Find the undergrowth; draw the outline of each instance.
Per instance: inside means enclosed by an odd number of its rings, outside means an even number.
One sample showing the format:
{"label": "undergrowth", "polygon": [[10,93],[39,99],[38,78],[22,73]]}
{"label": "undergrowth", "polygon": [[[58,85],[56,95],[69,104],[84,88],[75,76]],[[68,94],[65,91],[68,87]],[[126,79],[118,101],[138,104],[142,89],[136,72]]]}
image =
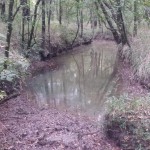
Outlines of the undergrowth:
{"label": "undergrowth", "polygon": [[147,27],[141,27],[136,38],[134,40],[132,44],[132,50],[133,48],[132,57],[132,62],[135,75],[136,76],[140,78],[141,80],[145,80],[149,79],[150,75],[150,66],[149,68],[150,64],[150,29]]}
{"label": "undergrowth", "polygon": [[[29,65],[29,61],[22,56],[24,55],[19,54],[18,50],[14,49],[13,45],[10,49],[9,58],[10,59],[6,59],[4,54],[5,50],[5,45],[6,37],[4,33],[4,32],[0,34],[0,68],[0,102],[6,97],[14,93],[14,92],[18,92],[19,88],[19,84],[21,77],[23,80],[23,78],[26,73],[27,69]],[[4,62],[7,62],[7,69],[4,69]]]}
{"label": "undergrowth", "polygon": [[149,150],[150,148],[150,144],[149,146],[150,140],[150,112],[149,107],[150,109],[150,103],[149,98],[150,100],[150,95],[149,95],[142,97],[130,97],[126,94],[125,94],[120,97],[119,98],[115,97],[110,98],[107,102],[109,110],[109,112],[106,116],[106,133],[109,138],[114,140],[116,144],[122,148],[124,150]]}

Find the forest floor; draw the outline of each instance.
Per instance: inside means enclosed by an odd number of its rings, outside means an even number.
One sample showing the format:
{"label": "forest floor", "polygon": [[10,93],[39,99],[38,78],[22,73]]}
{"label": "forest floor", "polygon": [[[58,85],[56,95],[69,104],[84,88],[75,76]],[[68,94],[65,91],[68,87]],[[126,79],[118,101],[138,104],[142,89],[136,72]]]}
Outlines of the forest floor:
{"label": "forest floor", "polygon": [[31,150],[29,149],[36,150],[51,150],[55,149],[60,150],[113,150],[119,150],[119,148],[115,146],[112,142],[105,137],[101,127],[92,119],[91,119],[86,116],[78,115],[72,112],[62,110],[58,110],[54,108],[49,108],[40,110],[37,106],[32,100],[28,98],[24,91],[22,94],[16,98],[10,100],[0,105],[0,150]]}
{"label": "forest floor", "polygon": [[[8,101],[0,105],[0,150],[29,150],[27,149],[36,150],[52,150],[50,149],[65,150],[113,150],[126,149],[131,146],[133,150],[136,144],[141,144],[134,141],[142,142],[146,145],[143,146],[148,146],[147,139],[143,142],[143,138],[147,132],[148,133],[150,129],[146,127],[149,127],[149,110],[147,113],[145,107],[144,107],[138,111],[132,111],[132,113],[129,111],[119,111],[116,109],[111,112],[108,115],[106,119],[106,132],[109,134],[107,138],[103,129],[94,119],[87,116],[81,115],[68,111],[55,109],[56,108],[49,108],[40,110],[37,105],[32,99],[31,100],[23,90],[19,96]],[[143,89],[139,83],[134,79],[133,71],[131,67],[125,64],[125,67],[123,63],[119,69],[119,83],[117,88],[121,95],[122,91],[126,91],[132,95],[139,94],[139,96],[146,95],[147,91]],[[42,69],[54,69],[58,67],[56,63],[52,60],[47,62],[36,61],[32,62],[29,71],[34,75],[44,70]],[[146,131],[141,133],[140,137],[134,134],[132,131],[137,130],[141,130],[141,129]],[[145,118],[143,117],[146,117],[148,123],[144,126],[138,126],[143,124],[142,122]],[[112,141],[112,140],[121,147],[122,148],[118,148]],[[122,125],[124,125],[125,129],[122,129]],[[138,119],[140,118],[142,113],[142,118]],[[133,125],[135,128],[133,130]]]}

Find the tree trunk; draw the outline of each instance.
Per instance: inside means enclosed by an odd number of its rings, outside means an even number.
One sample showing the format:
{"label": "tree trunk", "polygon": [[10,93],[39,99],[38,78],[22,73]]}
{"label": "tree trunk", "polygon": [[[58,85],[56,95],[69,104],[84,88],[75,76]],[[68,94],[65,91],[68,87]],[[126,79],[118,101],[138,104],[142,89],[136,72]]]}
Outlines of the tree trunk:
{"label": "tree trunk", "polygon": [[31,18],[30,13],[30,0],[28,0],[28,15],[27,19],[28,23],[28,27],[27,31],[28,29],[27,34],[27,41],[29,41],[30,31],[30,22]]}
{"label": "tree trunk", "polygon": [[137,14],[138,16],[137,11],[137,4],[136,0],[134,2],[134,24],[133,35],[134,37],[137,36],[137,27],[138,29],[137,24],[138,26],[137,22],[138,24],[137,19],[138,21]]}
{"label": "tree trunk", "polygon": [[31,45],[33,37],[35,26],[36,21],[37,17],[37,12],[39,4],[41,1],[42,0],[37,0],[36,5],[35,3],[34,16],[31,29],[29,38],[27,48],[28,49],[32,48],[31,47]]}
{"label": "tree trunk", "polygon": [[[99,9],[98,5],[99,3],[100,8],[101,8],[104,15],[111,31],[114,37],[114,39],[118,46],[118,50],[116,60],[114,67],[114,72],[115,74],[118,70],[118,66],[120,63],[126,59],[130,64],[130,58],[132,53],[131,51],[131,47],[129,42],[128,39],[125,27],[124,18],[123,18],[121,2],[120,0],[116,0],[115,3],[115,4],[117,7],[118,8],[114,11],[110,4],[105,1],[103,2],[95,3],[97,11]],[[124,56],[123,53],[124,49],[125,49],[129,51],[129,55],[128,56]]]}
{"label": "tree trunk", "polygon": [[4,62],[4,69],[7,69],[8,66],[7,61],[9,57],[10,44],[12,31],[13,16],[13,12],[14,0],[10,0],[9,5],[8,21],[7,25],[8,25],[7,29],[7,33],[6,42],[7,44],[5,48],[5,56],[7,60]]}
{"label": "tree trunk", "polygon": [[52,0],[49,1],[48,15],[48,35],[49,43],[48,41],[49,45],[49,53],[52,54],[51,45],[51,35],[50,31],[51,27],[51,15],[52,13],[51,8]]}
{"label": "tree trunk", "polygon": [[63,1],[59,0],[59,22],[60,26],[62,23],[62,2]]}
{"label": "tree trunk", "polygon": [[83,35],[83,11],[81,7],[80,14],[80,19],[81,31],[81,35],[80,35],[82,39]]}
{"label": "tree trunk", "polygon": [[124,20],[122,12],[121,0],[116,0],[117,2],[117,9],[118,7],[117,14],[117,20],[118,24],[116,25],[118,25],[118,29],[121,35],[121,41],[123,45],[127,45],[126,44],[130,47],[130,43],[129,43],[126,31],[125,26]]}
{"label": "tree trunk", "polygon": [[[116,28],[115,28],[111,19],[103,3],[100,3],[100,6],[105,17],[108,24],[113,35],[114,39],[117,44],[120,44],[121,43],[121,39],[119,34]],[[98,8],[97,3],[95,3],[96,5],[97,10]]]}
{"label": "tree trunk", "polygon": [[6,6],[4,1],[2,1],[0,5],[1,5],[1,18],[4,19],[5,17],[5,13],[6,7],[5,9]]}
{"label": "tree trunk", "polygon": [[90,8],[90,19],[91,29],[93,29],[93,12]]}
{"label": "tree trunk", "polygon": [[24,38],[25,32],[25,19],[27,18],[25,18],[27,14],[26,13],[27,9],[26,11],[27,7],[27,0],[21,0],[22,12],[22,48],[24,48],[25,40],[25,36]]}
{"label": "tree trunk", "polygon": [[79,15],[79,7],[77,3],[77,9],[76,7],[77,15],[76,13],[77,22],[76,20],[77,25],[77,29],[75,37],[72,42],[71,46],[72,48],[74,44],[76,39],[77,39],[80,28],[80,24]]}
{"label": "tree trunk", "polygon": [[42,40],[41,47],[44,52],[45,48],[45,36],[46,28],[45,15],[46,17],[45,12],[45,0],[42,0]]}

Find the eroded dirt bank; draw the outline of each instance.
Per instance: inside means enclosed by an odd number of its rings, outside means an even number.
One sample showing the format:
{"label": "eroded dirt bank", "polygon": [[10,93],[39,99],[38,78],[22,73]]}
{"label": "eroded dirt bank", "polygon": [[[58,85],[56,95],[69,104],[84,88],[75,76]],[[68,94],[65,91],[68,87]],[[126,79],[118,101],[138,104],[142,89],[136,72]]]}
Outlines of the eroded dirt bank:
{"label": "eroded dirt bank", "polygon": [[138,149],[149,150],[150,148],[150,137],[149,139],[150,131],[150,113],[149,109],[150,107],[149,96],[149,92],[150,91],[145,88],[141,84],[135,77],[132,66],[128,64],[124,63],[121,62],[119,67],[118,68],[118,72],[116,76],[118,77],[119,81],[117,85],[117,92],[119,96],[115,98],[111,104],[111,110],[106,116],[106,125],[105,123],[106,132],[107,136],[115,142],[121,149],[125,150],[129,149],[133,150]]}
{"label": "eroded dirt bank", "polygon": [[38,108],[34,102],[28,99],[24,92],[22,95],[14,99],[12,99],[3,104],[0,105],[0,150],[50,150],[54,149],[61,150],[116,150],[120,149],[118,148],[110,141],[105,137],[101,129],[94,121],[89,119],[88,117],[76,115],[66,111],[62,111],[51,108],[40,110]]}

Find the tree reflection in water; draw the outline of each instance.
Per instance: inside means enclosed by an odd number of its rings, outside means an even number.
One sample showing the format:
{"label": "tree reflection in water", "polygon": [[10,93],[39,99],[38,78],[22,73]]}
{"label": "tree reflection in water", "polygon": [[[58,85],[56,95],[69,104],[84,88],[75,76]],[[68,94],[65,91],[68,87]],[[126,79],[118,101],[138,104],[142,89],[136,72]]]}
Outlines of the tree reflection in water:
{"label": "tree reflection in water", "polygon": [[[64,107],[77,109],[79,108],[80,110],[93,112],[99,110],[103,107],[104,99],[105,92],[109,91],[109,87],[112,86],[111,81],[113,77],[112,72],[113,74],[113,65],[115,62],[116,51],[116,47],[112,42],[111,45],[107,45],[105,42],[103,43],[94,42],[91,46],[82,46],[76,51],[74,53],[59,57],[56,61],[62,66],[57,70],[51,71],[43,73],[37,76],[31,81],[30,88],[33,92],[36,100],[41,107],[48,105],[52,105],[56,107]],[[80,49],[84,49],[80,51]]]}

